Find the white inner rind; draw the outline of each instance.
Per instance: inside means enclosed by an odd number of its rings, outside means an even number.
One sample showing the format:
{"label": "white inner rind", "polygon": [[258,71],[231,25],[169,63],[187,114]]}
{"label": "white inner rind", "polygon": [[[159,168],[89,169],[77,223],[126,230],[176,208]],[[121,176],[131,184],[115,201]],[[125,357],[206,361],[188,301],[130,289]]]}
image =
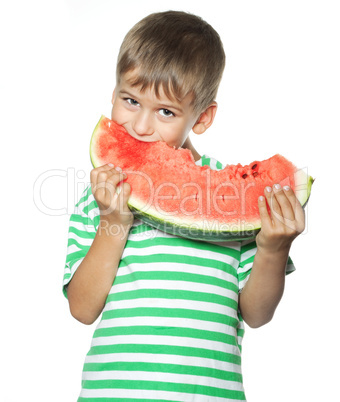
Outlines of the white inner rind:
{"label": "white inner rind", "polygon": [[250,222],[250,221],[241,220],[237,222],[221,223],[217,220],[209,220],[207,219],[199,220],[185,216],[174,216],[162,213],[152,206],[145,209],[145,203],[132,194],[129,199],[128,204],[133,208],[139,211],[143,215],[147,215],[156,221],[162,222],[182,229],[189,228],[200,230],[206,232],[210,231],[220,233],[225,233],[229,232],[234,233],[238,233],[246,231],[254,231],[259,229],[261,225],[260,220]]}

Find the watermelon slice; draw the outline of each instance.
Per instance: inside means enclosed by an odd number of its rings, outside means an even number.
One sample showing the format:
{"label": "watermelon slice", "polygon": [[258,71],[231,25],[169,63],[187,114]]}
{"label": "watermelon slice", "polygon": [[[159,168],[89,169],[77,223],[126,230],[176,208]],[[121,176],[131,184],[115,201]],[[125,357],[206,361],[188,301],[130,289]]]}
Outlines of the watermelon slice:
{"label": "watermelon slice", "polygon": [[206,166],[197,166],[190,151],[182,148],[176,149],[161,141],[151,142],[142,142],[130,136],[124,128],[108,118],[102,116],[94,130],[90,146],[90,155],[93,166],[98,167],[110,162],[122,168],[127,174],[127,181],[131,187],[131,193],[128,204],[135,216],[150,225],[166,232],[191,239],[217,241],[242,240],[255,237],[260,228],[260,219],[258,207],[258,197],[264,193],[264,187],[278,183],[291,186],[303,206],[307,203],[311,190],[313,179],[302,170],[298,170],[295,166],[281,155],[276,155],[264,161],[255,161],[245,166],[239,165],[228,165],[222,170],[213,170]]}

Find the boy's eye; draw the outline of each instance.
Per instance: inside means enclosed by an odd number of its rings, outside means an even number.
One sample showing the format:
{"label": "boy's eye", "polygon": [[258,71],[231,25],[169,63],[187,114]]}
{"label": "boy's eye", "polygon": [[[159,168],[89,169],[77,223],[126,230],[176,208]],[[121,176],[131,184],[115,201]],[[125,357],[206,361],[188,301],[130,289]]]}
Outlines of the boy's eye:
{"label": "boy's eye", "polygon": [[159,112],[163,117],[169,117],[174,116],[174,113],[167,109],[160,109]]}
{"label": "boy's eye", "polygon": [[135,99],[129,98],[124,99],[131,105],[135,106],[139,105],[139,104]]}

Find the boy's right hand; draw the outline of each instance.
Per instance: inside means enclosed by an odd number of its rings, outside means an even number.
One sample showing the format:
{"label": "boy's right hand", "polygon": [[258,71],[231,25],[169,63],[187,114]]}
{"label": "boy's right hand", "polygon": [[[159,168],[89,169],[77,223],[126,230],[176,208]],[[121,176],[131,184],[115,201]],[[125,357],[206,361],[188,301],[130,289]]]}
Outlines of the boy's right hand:
{"label": "boy's right hand", "polygon": [[92,192],[100,210],[100,216],[101,220],[105,220],[111,224],[127,226],[131,226],[133,222],[134,217],[127,204],[128,199],[130,195],[131,189],[130,185],[127,183],[121,183],[121,189],[118,195],[116,191],[118,183],[126,179],[126,174],[122,172],[119,167],[114,168],[113,164],[107,164],[100,167],[93,169],[90,174]]}

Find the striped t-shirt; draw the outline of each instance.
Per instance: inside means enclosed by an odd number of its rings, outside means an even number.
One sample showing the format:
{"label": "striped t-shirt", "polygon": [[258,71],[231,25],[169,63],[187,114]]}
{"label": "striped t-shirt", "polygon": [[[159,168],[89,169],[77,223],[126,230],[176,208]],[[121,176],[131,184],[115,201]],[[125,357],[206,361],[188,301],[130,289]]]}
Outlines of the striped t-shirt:
{"label": "striped t-shirt", "polygon": [[[91,347],[86,357],[83,369],[81,391],[78,402],[131,401],[182,401],[209,402],[245,400],[241,369],[241,344],[244,332],[243,320],[238,310],[238,296],[250,273],[257,245],[254,240],[220,243],[195,241],[174,236],[153,228],[136,219],[130,231],[114,282],[106,301],[102,316],[93,336]],[[89,186],[85,191],[70,219],[69,237],[63,291],[67,297],[67,285],[89,249],[96,233],[99,222],[99,209]],[[205,155],[196,163],[201,166],[208,165],[213,169],[221,169],[224,165]],[[289,259],[287,273],[295,269]]]}

